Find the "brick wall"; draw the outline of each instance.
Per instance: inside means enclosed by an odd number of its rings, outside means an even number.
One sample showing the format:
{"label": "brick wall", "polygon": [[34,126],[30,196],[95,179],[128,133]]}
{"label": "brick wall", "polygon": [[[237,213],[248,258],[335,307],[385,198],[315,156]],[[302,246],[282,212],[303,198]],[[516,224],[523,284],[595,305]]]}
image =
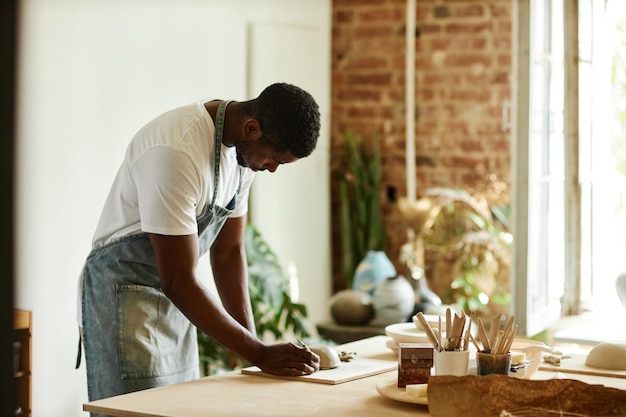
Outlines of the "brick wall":
{"label": "brick wall", "polygon": [[[417,0],[416,21],[415,99],[416,103],[416,173],[417,191],[434,186],[473,188],[482,188],[489,178],[497,177],[508,184],[510,180],[510,132],[502,124],[503,110],[511,98],[511,0]],[[383,159],[383,208],[387,233],[386,251],[401,273],[403,268],[397,261],[400,245],[406,241],[405,230],[399,226],[396,206],[389,196],[406,196],[405,162],[405,52],[406,0],[333,0],[332,70],[331,161],[334,172],[344,164],[343,135],[347,128],[367,136],[378,134],[381,140]],[[333,216],[333,286],[335,291],[344,287],[340,272],[339,222],[337,216]],[[337,182],[333,179],[332,190],[333,213],[338,212]]]}

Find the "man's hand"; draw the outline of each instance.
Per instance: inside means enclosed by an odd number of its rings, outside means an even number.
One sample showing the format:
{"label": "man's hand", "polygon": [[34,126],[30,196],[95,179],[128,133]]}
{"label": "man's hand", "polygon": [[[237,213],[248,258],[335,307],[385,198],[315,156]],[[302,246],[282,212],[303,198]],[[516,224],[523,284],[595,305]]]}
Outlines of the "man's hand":
{"label": "man's hand", "polygon": [[304,347],[299,347],[291,343],[282,343],[266,346],[262,349],[259,361],[255,365],[265,372],[271,374],[281,376],[299,376],[311,374],[319,370],[320,362],[319,356]]}

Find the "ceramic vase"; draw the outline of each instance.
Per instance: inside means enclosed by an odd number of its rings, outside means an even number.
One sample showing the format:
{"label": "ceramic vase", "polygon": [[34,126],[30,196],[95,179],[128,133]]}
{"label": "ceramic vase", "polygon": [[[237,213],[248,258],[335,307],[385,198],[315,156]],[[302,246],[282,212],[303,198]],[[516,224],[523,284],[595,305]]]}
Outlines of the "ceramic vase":
{"label": "ceramic vase", "polygon": [[345,289],[334,294],[330,299],[330,305],[331,315],[333,319],[337,324],[353,326],[366,325],[374,316],[373,300],[371,296],[362,292],[351,289]]}
{"label": "ceramic vase", "polygon": [[361,262],[357,266],[353,279],[353,289],[373,296],[377,286],[388,278],[396,276],[396,271],[394,265],[387,256],[384,251],[369,251]]}
{"label": "ceramic vase", "polygon": [[415,284],[414,282],[415,290],[415,297],[416,301],[413,313],[413,315],[419,312],[426,312],[433,307],[442,305],[442,302],[439,296],[431,290],[428,284],[426,277],[422,276]]}
{"label": "ceramic vase", "polygon": [[414,290],[410,283],[402,276],[397,276],[386,280],[377,287],[374,296],[375,323],[379,325],[387,325],[402,322],[406,322],[410,316],[414,308],[415,300]]}

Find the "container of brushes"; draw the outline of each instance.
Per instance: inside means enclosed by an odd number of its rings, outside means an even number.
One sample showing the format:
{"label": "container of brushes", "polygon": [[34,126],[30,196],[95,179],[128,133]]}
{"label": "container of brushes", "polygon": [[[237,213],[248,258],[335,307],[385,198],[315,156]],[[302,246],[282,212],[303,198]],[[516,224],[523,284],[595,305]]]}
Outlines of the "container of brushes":
{"label": "container of brushes", "polygon": [[481,376],[484,375],[499,374],[509,376],[511,365],[511,353],[499,354],[494,354],[483,351],[484,352],[477,352],[476,357],[477,375]]}

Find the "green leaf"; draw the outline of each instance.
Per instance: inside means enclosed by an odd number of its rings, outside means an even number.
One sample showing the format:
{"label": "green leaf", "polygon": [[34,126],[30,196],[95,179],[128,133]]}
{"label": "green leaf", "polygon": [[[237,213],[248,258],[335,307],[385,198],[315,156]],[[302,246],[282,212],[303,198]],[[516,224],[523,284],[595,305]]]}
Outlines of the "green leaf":
{"label": "green leaf", "polygon": [[340,168],[339,183],[340,213],[342,244],[342,271],[346,288],[351,288],[353,276],[358,264],[366,255],[369,250],[384,250],[385,236],[380,198],[382,175],[382,159],[378,137],[374,135],[370,140],[356,134],[350,130],[346,130],[344,137],[344,141],[346,153],[346,164]]}

